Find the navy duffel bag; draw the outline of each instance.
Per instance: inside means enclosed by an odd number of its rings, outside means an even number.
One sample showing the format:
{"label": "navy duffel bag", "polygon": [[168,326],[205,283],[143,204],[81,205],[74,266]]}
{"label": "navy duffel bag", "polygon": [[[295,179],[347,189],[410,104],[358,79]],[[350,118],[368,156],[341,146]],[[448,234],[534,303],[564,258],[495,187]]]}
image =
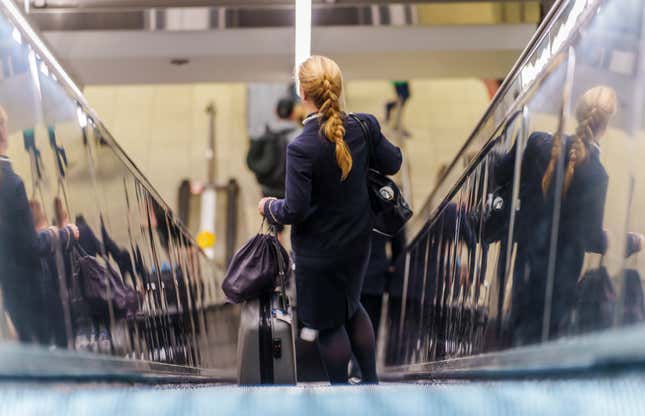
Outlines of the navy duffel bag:
{"label": "navy duffel bag", "polygon": [[285,274],[289,269],[289,255],[279,242],[274,232],[267,234],[259,233],[238,250],[232,259],[222,285],[223,292],[231,302],[237,303],[258,298],[263,294],[272,291],[278,284],[284,287],[285,279]]}

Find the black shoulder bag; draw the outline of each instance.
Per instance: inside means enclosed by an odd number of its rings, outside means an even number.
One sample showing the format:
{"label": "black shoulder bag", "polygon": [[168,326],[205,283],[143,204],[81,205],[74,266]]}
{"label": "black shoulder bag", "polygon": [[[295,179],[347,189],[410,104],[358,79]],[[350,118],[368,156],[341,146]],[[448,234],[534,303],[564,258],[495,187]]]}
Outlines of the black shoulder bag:
{"label": "black shoulder bag", "polygon": [[408,220],[412,217],[413,213],[396,183],[388,177],[372,167],[370,167],[374,158],[374,149],[373,142],[370,136],[368,125],[356,115],[350,113],[349,116],[353,118],[360,126],[368,147],[368,165],[367,180],[368,190],[374,222],[373,227],[374,231],[390,238],[397,234],[403,227]]}

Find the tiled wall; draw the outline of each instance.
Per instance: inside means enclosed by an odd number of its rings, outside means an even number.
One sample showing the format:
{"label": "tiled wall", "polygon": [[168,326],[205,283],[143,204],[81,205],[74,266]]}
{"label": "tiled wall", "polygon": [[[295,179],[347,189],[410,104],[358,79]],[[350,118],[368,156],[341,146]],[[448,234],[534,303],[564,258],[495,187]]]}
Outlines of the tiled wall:
{"label": "tiled wall", "polygon": [[[84,89],[88,100],[126,151],[171,206],[176,207],[178,185],[183,178],[206,179],[206,166],[204,156],[208,132],[208,120],[204,110],[211,100],[216,104],[217,176],[222,180],[235,176],[242,188],[241,203],[245,211],[243,232],[252,233],[257,229],[256,203],[259,196],[259,189],[252,174],[246,168],[245,159],[248,143],[246,127],[246,86],[242,84],[189,84],[180,85],[91,86]],[[403,123],[413,136],[405,142],[411,163],[413,194],[413,204],[418,207],[425,199],[434,184],[439,166],[451,160],[489,103],[486,88],[479,79],[442,79],[438,80],[416,80],[411,82],[412,97],[407,106]],[[374,113],[382,120],[385,101],[394,97],[394,90],[388,81],[350,81],[346,87],[346,101],[349,111]]]}

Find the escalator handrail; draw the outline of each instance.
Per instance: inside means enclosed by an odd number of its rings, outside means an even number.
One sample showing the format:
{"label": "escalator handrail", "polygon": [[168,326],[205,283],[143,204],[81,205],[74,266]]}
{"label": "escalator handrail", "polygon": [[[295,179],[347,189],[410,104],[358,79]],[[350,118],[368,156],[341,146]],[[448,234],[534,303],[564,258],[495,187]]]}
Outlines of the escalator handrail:
{"label": "escalator handrail", "polygon": [[[6,15],[19,31],[21,35],[32,47],[38,56],[48,64],[48,68],[57,78],[71,97],[81,108],[84,113],[91,118],[103,139],[106,139],[118,158],[124,163],[128,170],[164,208],[168,212],[173,212],[170,206],[114,138],[100,118],[87,101],[77,84],[62,66],[49,46],[30,20],[12,0],[0,0],[0,6],[7,11]],[[194,247],[198,248],[205,259],[205,255],[186,226],[180,219],[173,215],[173,220],[175,224],[184,234],[187,239],[192,242]]]}

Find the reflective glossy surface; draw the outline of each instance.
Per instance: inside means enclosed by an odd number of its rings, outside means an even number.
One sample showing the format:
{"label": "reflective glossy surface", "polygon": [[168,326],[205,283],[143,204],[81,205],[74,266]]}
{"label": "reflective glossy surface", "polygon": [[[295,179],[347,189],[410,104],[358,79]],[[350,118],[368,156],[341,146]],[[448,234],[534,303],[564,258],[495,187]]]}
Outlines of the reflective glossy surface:
{"label": "reflective glossy surface", "polygon": [[[17,340],[26,343],[204,368],[234,368],[238,313],[237,308],[226,304],[219,288],[222,271],[206,258],[170,210],[119,147],[54,61],[45,55],[46,50],[5,1],[0,11],[0,114],[0,248],[0,284],[3,298],[0,319],[2,340]],[[79,232],[78,241],[72,236],[74,228],[69,224],[75,224]]]}
{"label": "reflective glossy surface", "polygon": [[404,283],[401,297],[390,295],[389,322],[393,339],[388,344],[385,363],[390,366],[420,364],[546,342],[645,321],[642,280],[645,264],[643,253],[645,181],[641,159],[645,153],[645,133],[642,126],[643,72],[638,63],[642,58],[643,2],[630,0],[562,1],[535,39],[430,200],[406,230],[410,244],[398,267]]}

